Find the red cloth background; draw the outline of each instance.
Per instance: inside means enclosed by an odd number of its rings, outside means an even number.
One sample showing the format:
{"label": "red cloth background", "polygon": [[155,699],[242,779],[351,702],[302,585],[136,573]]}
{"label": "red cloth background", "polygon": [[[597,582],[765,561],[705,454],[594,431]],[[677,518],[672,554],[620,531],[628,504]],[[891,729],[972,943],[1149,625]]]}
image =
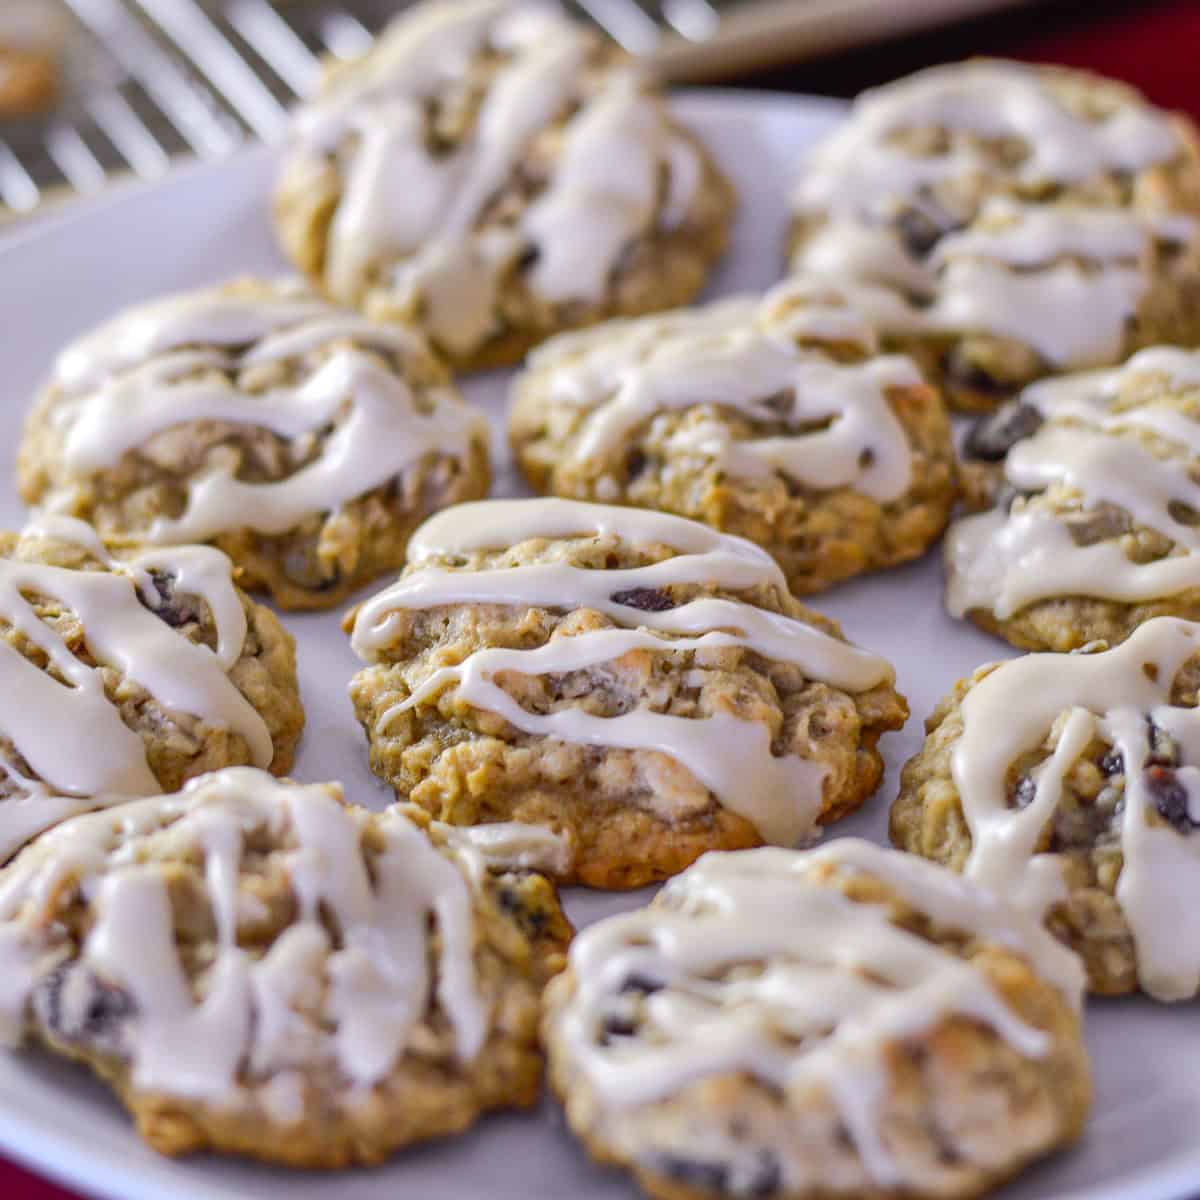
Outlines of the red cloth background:
{"label": "red cloth background", "polygon": [[[799,67],[782,69],[733,83],[846,95],[927,64],[977,54],[1001,55],[1088,68],[1127,81],[1142,89],[1156,104],[1188,112],[1200,121],[1200,4],[1193,0],[1114,4],[1084,0],[1035,6],[1026,11],[1019,9],[964,26]],[[73,1194],[0,1159],[0,1196],[5,1200],[76,1200]]]}
{"label": "red cloth background", "polygon": [[1087,68],[1133,83],[1158,105],[1183,111],[1200,120],[1200,5],[1196,0],[1177,0],[1171,3],[1136,5],[1130,10],[1107,14],[1080,27],[1057,29],[1048,35],[1028,34],[1008,51],[1011,56]]}

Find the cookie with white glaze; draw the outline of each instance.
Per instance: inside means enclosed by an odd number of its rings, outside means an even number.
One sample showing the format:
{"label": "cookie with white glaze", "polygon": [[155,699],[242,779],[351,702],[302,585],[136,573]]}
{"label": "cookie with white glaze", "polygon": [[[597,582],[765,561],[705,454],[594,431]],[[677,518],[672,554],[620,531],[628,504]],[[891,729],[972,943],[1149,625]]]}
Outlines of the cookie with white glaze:
{"label": "cookie with white glaze", "polygon": [[908,350],[943,381],[949,403],[966,410],[988,410],[1037,378],[1067,370],[1118,363],[1140,348],[1162,342],[1200,344],[1200,143],[1190,121],[1153,108],[1132,88],[1085,72],[992,60],[938,66],[859,96],[847,120],[808,159],[793,198],[792,267],[861,282],[888,342]]}
{"label": "cookie with white glaze", "polygon": [[[544,876],[492,867],[504,859],[495,829],[484,852],[466,836],[396,807],[379,814],[345,803],[337,784],[300,785],[248,768],[232,768],[195,780],[182,791],[75,818],[40,837],[0,873],[0,961],[4,968],[0,1031],[10,1044],[28,1041],[85,1064],[112,1086],[153,1148],[171,1155],[208,1149],[297,1166],[329,1168],[380,1161],[404,1145],[463,1130],[488,1108],[531,1105],[539,1093],[538,1000],[544,980],[560,967],[570,929]],[[515,841],[520,858],[529,841],[518,829]]]}
{"label": "cookie with white glaze", "polygon": [[1122,367],[1047,380],[1026,389],[1017,400],[979,423],[965,441],[964,481],[973,504],[991,509],[956,521],[945,539],[948,609],[1025,649],[1067,651],[1099,640],[1114,644],[1155,616],[1200,617],[1200,352],[1157,346],[1138,353]]}
{"label": "cookie with white glaze", "polygon": [[400,566],[410,531],[438,507],[485,495],[490,482],[486,423],[465,405],[444,369],[418,334],[330,306],[297,282],[244,281],[163,298],[127,310],[65,349],[27,421],[19,456],[18,484],[26,502],[88,520],[112,545],[145,547],[204,541],[221,548],[238,564],[242,585],[267,591],[283,608],[330,608],[377,575]]}
{"label": "cookie with white glaze", "polygon": [[559,336],[533,353],[515,388],[509,428],[517,461],[535,489],[570,498],[631,504],[676,513],[754,541],[775,556],[795,593],[813,593],[865,571],[893,566],[920,556],[943,531],[956,495],[954,451],[945,407],[910,358],[881,354],[870,324],[834,282],[797,276],[760,298],[743,297]]}
{"label": "cookie with white glaze", "polygon": [[551,334],[616,315],[643,313],[684,303],[697,293],[726,242],[733,192],[695,136],[670,117],[662,96],[630,59],[593,29],[574,23],[554,4],[527,0],[432,0],[401,15],[363,58],[330,66],[319,94],[295,113],[275,201],[275,226],[286,255],[328,294],[379,319],[416,323],[457,367],[469,369],[515,363],[528,348]]}
{"label": "cookie with white glaze", "polygon": [[455,507],[428,521],[410,543],[409,564],[396,583],[362,604],[348,620],[354,649],[365,664],[349,689],[378,777],[437,819],[459,825],[512,820],[548,827],[567,839],[569,858],[558,878],[606,888],[634,887],[677,873],[707,849],[800,843],[871,796],[882,776],[878,737],[903,725],[908,710],[888,662],[845,641],[834,623],[805,608],[790,594],[778,565],[755,545],[676,516],[639,509],[545,499],[483,502]]}
{"label": "cookie with white glaze", "polygon": [[123,798],[175,790],[192,777],[224,766],[253,765],[282,775],[290,768],[304,721],[297,681],[294,640],[270,610],[253,602],[234,584],[232,563],[217,550],[204,546],[166,547],[137,554],[111,555],[84,523],[68,518],[45,518],[19,533],[0,532],[0,653],[5,683],[0,692],[0,863],[40,831],[75,813]]}
{"label": "cookie with white glaze", "polygon": [[1112,995],[1140,989],[1161,1001],[1188,1000],[1200,995],[1200,941],[1187,914],[1200,890],[1200,624],[1162,617],[1141,625],[1124,644],[1063,655],[1037,654],[981,668],[944,698],[928,721],[924,748],[906,765],[890,821],[895,844],[955,868],[1022,904],[1085,959],[1091,990]]}
{"label": "cookie with white glaze", "polygon": [[574,940],[567,970],[547,988],[543,1031],[552,1086],[565,1103],[567,1122],[597,1159],[629,1168],[647,1194],[669,1200],[763,1197],[796,1200],[974,1196],[1078,1137],[1090,1103],[1089,1069],[1080,1031],[1081,967],[1046,931],[987,892],[930,863],[855,840],[838,840],[809,852],[766,849],[709,854],[665,886],[650,906],[591,925]]}

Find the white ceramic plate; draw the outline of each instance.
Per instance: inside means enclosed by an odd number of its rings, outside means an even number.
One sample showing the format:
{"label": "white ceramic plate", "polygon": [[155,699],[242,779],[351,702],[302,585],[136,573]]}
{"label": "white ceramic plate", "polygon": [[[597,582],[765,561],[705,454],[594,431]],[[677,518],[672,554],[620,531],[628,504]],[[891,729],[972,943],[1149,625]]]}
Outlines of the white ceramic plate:
{"label": "white ceramic plate", "polygon": [[[533,1113],[490,1117],[464,1136],[402,1155],[382,1169],[329,1175],[291,1173],[208,1158],[169,1162],[143,1147],[107,1090],[76,1069],[32,1053],[0,1056],[0,1149],[81,1190],[116,1200],[268,1200],[286,1191],[289,1200],[542,1200],[630,1200],[634,1191],[622,1175],[593,1167],[570,1139],[552,1102]],[[0,245],[0,447],[0,526],[18,525],[24,518],[10,481],[23,411],[59,346],[115,309],[163,291],[209,283],[238,273],[282,270],[263,213],[273,167],[268,151],[259,151],[215,167],[187,169],[149,190],[131,190]],[[1200,1191],[1200,1028],[1194,1004],[1165,1008],[1141,1000],[1092,1004],[1086,1030],[1095,1061],[1096,1105],[1083,1145],[1031,1173],[1003,1193],[1009,1200],[1175,1200]],[[924,562],[839,589],[816,603],[842,621],[851,636],[892,659],[914,715],[905,731],[884,740],[889,776],[873,803],[838,829],[885,840],[887,806],[895,792],[897,769],[919,744],[923,719],[953,682],[981,663],[1006,654],[1004,645],[948,618],[942,607],[940,566],[934,554]],[[763,288],[778,277],[785,220],[784,196],[806,146],[838,119],[840,108],[829,102],[781,97],[695,93],[679,100],[680,111],[702,130],[744,197],[733,249],[711,292]],[[300,779],[340,779],[353,800],[380,806],[389,798],[367,771],[365,745],[351,713],[345,686],[356,666],[334,614],[288,619],[299,641],[301,682],[309,723],[295,773]],[[566,903],[577,923],[645,900],[575,890]],[[500,423],[508,379],[502,374],[472,380],[466,392]],[[498,436],[498,492],[520,494]]]}

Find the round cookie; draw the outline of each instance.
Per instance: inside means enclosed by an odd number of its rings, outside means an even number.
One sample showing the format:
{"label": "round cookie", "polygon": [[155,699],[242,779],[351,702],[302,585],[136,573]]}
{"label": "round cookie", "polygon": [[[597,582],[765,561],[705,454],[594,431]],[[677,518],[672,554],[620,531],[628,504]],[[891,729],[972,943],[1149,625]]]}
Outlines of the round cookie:
{"label": "round cookie", "polygon": [[1078,1137],[1090,1102],[1089,1069],[1078,1020],[1082,975],[1078,961],[1032,921],[931,863],[845,838],[808,853],[768,848],[708,855],[663,888],[651,906],[592,925],[574,940],[567,970],[547,988],[543,1031],[552,1085],[564,1101],[568,1123],[596,1158],[629,1168],[647,1194],[669,1200],[729,1196],[808,1200],[973,1196]]}
{"label": "round cookie", "polygon": [[1121,368],[1044,381],[1025,390],[1019,399],[978,424],[966,441],[965,485],[975,504],[991,503],[991,510],[963,518],[950,527],[945,543],[948,609],[1025,649],[1067,651],[1095,641],[1120,642],[1147,619],[1167,614],[1200,619],[1200,352],[1157,346],[1140,352]]}
{"label": "round cookie", "polygon": [[1200,344],[1200,143],[1190,122],[1155,109],[1130,87],[1086,73],[991,59],[936,67],[858,97],[847,121],[813,153],[795,192],[791,250],[792,268],[860,281],[887,341],[915,355],[931,377],[941,379],[949,403],[964,410],[989,410],[1031,381],[1066,370],[1118,363],[1140,348],[1160,342]]}
{"label": "round cookie", "polygon": [[48,517],[18,533],[0,532],[0,656],[6,685],[0,691],[0,863],[40,831],[77,812],[133,796],[175,790],[192,777],[224,766],[253,765],[281,775],[290,769],[304,722],[297,682],[294,641],[268,609],[249,600],[234,584],[232,564],[220,551],[200,546],[162,548],[135,555],[111,556],[88,526],[73,519]]}
{"label": "round cookie", "polygon": [[354,650],[367,665],[351,682],[351,699],[369,740],[371,767],[379,777],[439,820],[462,825],[513,820],[545,826],[565,837],[571,859],[558,878],[605,888],[633,888],[678,872],[707,849],[799,843],[870,797],[882,775],[879,735],[902,726],[908,711],[888,662],[845,642],[835,624],[806,609],[790,595],[778,566],[759,547],[678,517],[644,510],[544,499],[482,502],[455,507],[427,522],[410,543],[409,565],[396,583],[361,605],[351,618]]}
{"label": "round cookie", "polygon": [[1092,990],[1110,995],[1140,989],[1160,1000],[1187,1000],[1200,995],[1200,938],[1189,920],[1180,920],[1200,894],[1200,625],[1169,617],[1146,622],[1121,646],[1066,655],[1040,654],[983,667],[945,698],[929,720],[925,746],[906,766],[890,823],[895,844],[963,871],[1046,920],[1050,929],[1084,958]]}
{"label": "round cookie", "polygon": [[282,782],[249,768],[232,768],[195,780],[184,791],[73,819],[40,837],[0,873],[0,959],[5,969],[0,1028],[8,1042],[32,1041],[87,1065],[113,1087],[154,1149],[171,1155],[209,1149],[298,1166],[331,1168],[380,1161],[403,1145],[463,1130],[488,1108],[532,1105],[541,1089],[537,1026],[541,986],[559,968],[570,931],[550,884],[540,875],[493,871],[468,837],[395,807],[381,814],[345,804],[338,785]]}
{"label": "round cookie", "polygon": [[468,409],[419,335],[330,307],[298,283],[250,280],[165,298],[129,310],[65,349],[29,418],[19,455],[19,487],[26,502],[86,519],[112,544],[126,547],[201,542],[217,545],[236,562],[244,587],[266,590],[285,609],[334,607],[363,583],[402,564],[406,537],[427,516],[441,506],[484,495],[489,487],[488,434],[482,417]]}
{"label": "round cookie", "polygon": [[398,18],[363,59],[330,67],[320,94],[295,114],[274,204],[277,233],[287,255],[328,294],[379,319],[416,323],[458,368],[514,364],[530,346],[554,333],[616,315],[642,313],[685,303],[698,292],[725,245],[734,203],[732,190],[695,137],[669,116],[663,98],[630,60],[593,30],[569,21],[557,6],[529,0],[463,0],[421,4]]}
{"label": "round cookie", "polygon": [[921,555],[943,531],[956,495],[955,462],[950,426],[940,398],[908,358],[879,355],[875,334],[834,283],[796,277],[758,299],[746,297],[560,336],[531,354],[528,371],[515,384],[509,430],[517,460],[534,489],[570,498],[625,503],[677,513],[754,541],[777,558],[794,593],[813,593],[862,572],[896,565]]}

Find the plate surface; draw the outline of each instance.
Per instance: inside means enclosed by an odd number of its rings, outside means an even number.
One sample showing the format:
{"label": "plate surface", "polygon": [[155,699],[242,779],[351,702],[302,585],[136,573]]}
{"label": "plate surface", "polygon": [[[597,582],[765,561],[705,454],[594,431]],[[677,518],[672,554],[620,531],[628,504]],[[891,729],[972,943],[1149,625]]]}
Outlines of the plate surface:
{"label": "plate surface", "polygon": [[[290,1200],[560,1200],[631,1200],[633,1189],[619,1173],[597,1169],[575,1148],[552,1101],[532,1113],[491,1117],[460,1138],[403,1155],[384,1168],[334,1175],[300,1174],[207,1158],[171,1163],[143,1147],[108,1092],[80,1071],[32,1053],[0,1054],[0,1150],[87,1193],[119,1200],[269,1200],[285,1192]],[[164,291],[210,283],[238,273],[282,271],[263,213],[273,168],[269,151],[258,151],[218,166],[183,170],[149,190],[130,190],[0,245],[0,526],[18,526],[24,517],[10,481],[21,420],[33,391],[63,343],[117,308]],[[1037,1169],[1001,1193],[1006,1200],[1174,1200],[1200,1191],[1200,1028],[1194,1004],[1167,1008],[1134,1000],[1091,1004],[1086,1031],[1095,1062],[1096,1106],[1082,1146]],[[815,605],[843,622],[850,636],[893,660],[914,714],[904,732],[884,739],[889,774],[875,800],[836,830],[883,840],[899,767],[919,744],[924,719],[953,682],[979,664],[1008,654],[1004,645],[948,617],[941,606],[941,569],[934,553],[918,564],[839,588]],[[762,288],[778,278],[785,221],[785,195],[806,147],[838,119],[840,107],[830,102],[758,95],[693,93],[678,99],[680,112],[703,132],[743,196],[734,247],[710,294]],[[354,801],[381,807],[390,798],[367,771],[365,747],[345,693],[356,664],[334,614],[288,618],[299,643],[301,684],[309,723],[294,775],[304,780],[339,778]],[[645,895],[611,897],[575,889],[566,900],[577,924],[644,901]],[[464,390],[500,424],[507,388],[506,374],[474,378]],[[522,494],[497,436],[498,494]]]}

